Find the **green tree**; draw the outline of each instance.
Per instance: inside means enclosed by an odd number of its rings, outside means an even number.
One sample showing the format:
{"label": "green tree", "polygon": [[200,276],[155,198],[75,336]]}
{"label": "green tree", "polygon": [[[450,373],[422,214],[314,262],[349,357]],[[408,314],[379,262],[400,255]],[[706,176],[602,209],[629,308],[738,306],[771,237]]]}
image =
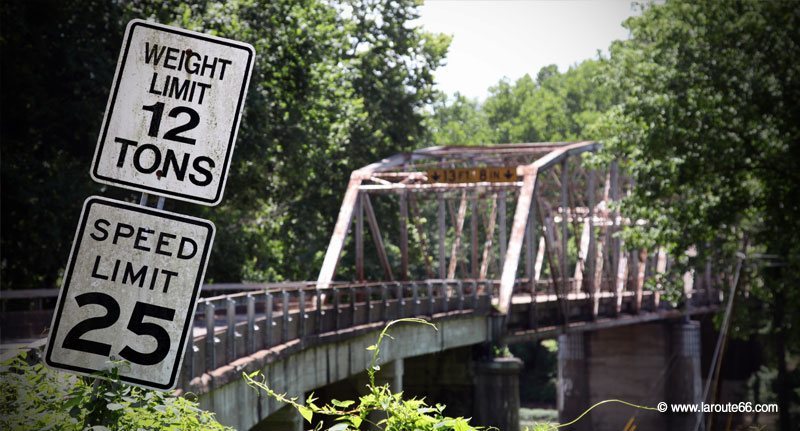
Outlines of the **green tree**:
{"label": "green tree", "polygon": [[629,215],[653,222],[646,227],[628,233],[641,244],[666,244],[671,252],[681,254],[692,245],[701,251],[696,261],[703,262],[713,249],[736,250],[746,231],[754,249],[774,258],[749,265],[750,300],[747,304],[756,313],[737,313],[736,327],[741,335],[762,331],[770,334],[772,360],[778,371],[775,388],[780,406],[780,429],[792,430],[789,404],[798,400],[790,388],[798,383],[786,366],[786,353],[800,353],[800,295],[796,287],[800,278],[800,111],[800,31],[800,8],[792,1],[759,2],[755,1],[674,1],[645,8],[643,16],[627,20],[631,40],[612,44],[609,66],[605,74],[607,87],[624,98],[621,104],[607,114],[598,133],[604,137],[604,158],[621,157],[637,186],[623,205]]}
{"label": "green tree", "polygon": [[442,94],[434,104],[429,126],[432,134],[432,140],[438,145],[479,145],[489,143],[492,139],[487,119],[476,100],[472,100],[460,94],[456,93],[451,99]]}
{"label": "green tree", "polygon": [[2,280],[2,288],[56,287],[59,271],[64,265],[83,198],[99,192],[120,199],[133,199],[135,194],[91,183],[88,172],[125,25],[131,18],[142,18],[248,42],[255,46],[257,58],[222,205],[210,208],[169,201],[167,209],[212,218],[218,229],[208,273],[208,281],[311,279],[317,274],[350,170],[389,154],[415,148],[426,135],[423,107],[433,99],[433,71],[443,59],[449,41],[446,37],[428,34],[408,24],[417,16],[418,1],[409,1],[237,0],[228,2],[135,0],[130,2],[74,1],[4,2],[0,7],[1,89],[3,96],[0,133],[2,145]]}
{"label": "green tree", "polygon": [[431,121],[434,141],[438,144],[477,144],[564,141],[591,139],[589,129],[616,101],[614,94],[610,89],[598,85],[603,68],[603,60],[585,60],[561,74],[555,65],[545,66],[537,73],[536,81],[527,74],[514,82],[504,79],[490,89],[488,98],[481,104],[457,95],[451,100],[441,101],[435,105]]}
{"label": "green tree", "polygon": [[602,65],[602,60],[586,60],[563,73],[559,73],[555,65],[543,67],[539,72],[535,81],[526,74],[513,85],[505,81],[490,89],[490,96],[485,103],[484,107],[497,142],[530,142],[567,141],[591,139],[586,130],[614,102],[613,93],[597,85]]}
{"label": "green tree", "polygon": [[82,202],[92,191],[102,188],[92,186],[88,176],[89,166],[103,113],[121,39],[121,10],[110,2],[87,3],[72,1],[25,2],[17,1],[0,4],[0,88],[0,143],[2,150],[0,169],[2,220],[0,267],[3,288],[55,287],[60,269],[64,266]]}

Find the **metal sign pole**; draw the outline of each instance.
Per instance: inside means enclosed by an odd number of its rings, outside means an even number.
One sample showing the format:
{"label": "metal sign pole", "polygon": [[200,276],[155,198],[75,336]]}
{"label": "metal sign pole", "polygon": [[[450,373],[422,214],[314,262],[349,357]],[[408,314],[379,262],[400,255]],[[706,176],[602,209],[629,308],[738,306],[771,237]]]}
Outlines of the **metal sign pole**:
{"label": "metal sign pole", "polygon": [[[164,211],[166,197],[212,206],[220,204],[255,57],[254,48],[249,44],[136,19],[127,25],[111,92],[90,173],[95,181],[140,192],[138,204],[91,196],[84,203],[53,319],[44,358],[45,365],[89,377],[104,369],[107,359],[120,357],[131,365],[118,375],[122,382],[160,390],[174,389],[183,360],[181,348],[192,346],[192,321],[216,229],[211,221]],[[188,123],[161,125],[163,117],[188,117]],[[170,161],[184,158],[184,167],[169,171]],[[194,68],[188,59],[201,57],[203,51],[203,68]],[[97,309],[90,304],[107,309],[104,317],[92,315]],[[140,337],[150,337],[157,341],[155,349]],[[159,195],[151,207],[148,193]],[[92,341],[80,336],[94,330]],[[171,71],[176,69],[186,73],[176,77]],[[147,143],[135,142],[146,135]],[[102,383],[95,379],[92,386],[96,388]],[[188,75],[205,78],[199,81]]]}

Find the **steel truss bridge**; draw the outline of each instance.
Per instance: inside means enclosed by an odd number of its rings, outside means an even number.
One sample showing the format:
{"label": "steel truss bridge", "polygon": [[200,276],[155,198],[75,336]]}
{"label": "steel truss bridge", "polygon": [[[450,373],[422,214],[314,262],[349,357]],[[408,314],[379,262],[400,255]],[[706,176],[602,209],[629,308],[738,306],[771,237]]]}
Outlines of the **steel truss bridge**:
{"label": "steel truss bridge", "polygon": [[[480,147],[432,147],[390,157],[352,172],[317,282],[217,287],[242,291],[201,299],[195,321],[195,339],[185,358],[183,387],[196,388],[204,374],[262,350],[281,355],[358,334],[400,317],[421,316],[436,320],[474,314],[488,316],[493,343],[503,344],[550,337],[566,331],[595,329],[716,311],[722,299],[721,285],[725,276],[707,264],[683,275],[685,301],[676,308],[661,299],[661,288],[647,289],[645,284],[668,271],[675,260],[661,249],[649,250],[628,248],[617,232],[632,221],[622,218],[614,204],[634,186],[620,171],[616,162],[603,169],[587,167],[582,154],[599,150],[600,144],[593,142],[501,145]],[[486,167],[513,167],[517,181],[436,183],[426,176],[430,170],[480,169]],[[346,282],[334,280],[346,244],[354,248],[354,280]],[[380,270],[368,273],[370,265]],[[215,284],[204,289],[213,292]]]}
{"label": "steel truss bridge", "polygon": [[[635,186],[614,161],[604,168],[589,167],[583,155],[601,148],[594,142],[499,145],[479,147],[433,147],[392,156],[352,172],[317,281],[276,284],[205,285],[194,320],[194,336],[187,343],[179,389],[203,395],[240,378],[241,370],[252,370],[316,347],[341,343],[378,329],[391,319],[418,316],[446,325],[448,321],[471,322],[477,317],[485,320],[486,332],[475,340],[499,345],[551,337],[563,334],[716,312],[723,298],[720,288],[727,280],[725,272],[706,263],[683,274],[684,300],[677,307],[662,299],[661,275],[668,272],[675,259],[660,248],[648,250],[627,246],[619,234],[625,225],[646,222],[622,218],[615,204]],[[480,171],[506,171],[503,181],[485,181]],[[336,381],[337,376],[319,376],[320,383]],[[336,280],[337,270],[345,275],[350,281]],[[429,175],[433,170],[454,175]],[[340,260],[353,265],[340,269]]]}

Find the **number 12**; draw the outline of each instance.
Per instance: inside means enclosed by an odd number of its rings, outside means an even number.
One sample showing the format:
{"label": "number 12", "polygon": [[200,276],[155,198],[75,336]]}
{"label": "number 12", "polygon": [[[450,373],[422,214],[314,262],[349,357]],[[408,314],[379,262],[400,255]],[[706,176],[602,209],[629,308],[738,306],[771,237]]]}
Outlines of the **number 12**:
{"label": "number 12", "polygon": [[[197,140],[184,136],[180,134],[196,128],[199,123],[199,114],[192,108],[185,106],[177,106],[169,111],[168,117],[176,118],[181,114],[189,114],[189,121],[179,126],[172,128],[163,135],[163,139],[194,145]],[[148,131],[148,135],[152,137],[158,137],[158,135],[165,106],[164,102],[158,102],[152,105],[146,105],[141,108],[152,113],[151,119]]]}

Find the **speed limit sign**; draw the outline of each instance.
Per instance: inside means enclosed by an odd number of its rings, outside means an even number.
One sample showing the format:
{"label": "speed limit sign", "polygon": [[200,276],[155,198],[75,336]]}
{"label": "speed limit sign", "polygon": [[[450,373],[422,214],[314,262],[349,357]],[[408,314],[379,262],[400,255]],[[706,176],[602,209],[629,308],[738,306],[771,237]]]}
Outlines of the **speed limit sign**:
{"label": "speed limit sign", "polygon": [[90,197],[85,201],[54,316],[45,355],[46,365],[80,374],[89,374],[108,368],[108,360],[115,359],[126,361],[128,365],[121,368],[120,379],[131,384],[157,389],[169,389],[175,387],[187,338],[191,336],[193,316],[214,236],[214,226],[210,221],[99,197]]}

